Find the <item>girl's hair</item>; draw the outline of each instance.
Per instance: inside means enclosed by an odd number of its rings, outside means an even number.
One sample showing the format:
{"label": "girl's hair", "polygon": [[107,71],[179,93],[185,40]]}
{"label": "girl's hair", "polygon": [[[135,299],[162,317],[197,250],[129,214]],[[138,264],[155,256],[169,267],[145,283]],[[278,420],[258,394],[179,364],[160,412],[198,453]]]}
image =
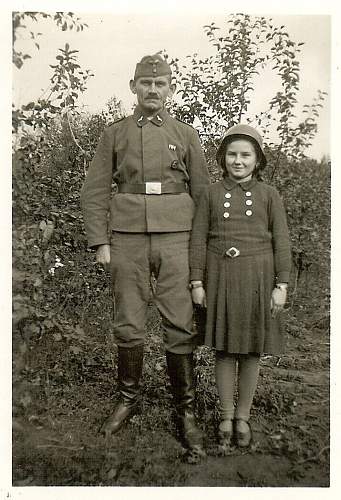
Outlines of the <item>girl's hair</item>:
{"label": "girl's hair", "polygon": [[249,141],[253,146],[255,150],[257,158],[257,165],[254,170],[252,174],[256,178],[261,181],[263,180],[262,173],[266,165],[266,160],[262,151],[257,141],[252,137],[248,135],[244,134],[233,134],[224,138],[219,147],[216,154],[216,160],[218,164],[222,169],[225,176],[226,172],[226,160],[225,158],[227,146],[231,143],[237,140],[241,139]]}

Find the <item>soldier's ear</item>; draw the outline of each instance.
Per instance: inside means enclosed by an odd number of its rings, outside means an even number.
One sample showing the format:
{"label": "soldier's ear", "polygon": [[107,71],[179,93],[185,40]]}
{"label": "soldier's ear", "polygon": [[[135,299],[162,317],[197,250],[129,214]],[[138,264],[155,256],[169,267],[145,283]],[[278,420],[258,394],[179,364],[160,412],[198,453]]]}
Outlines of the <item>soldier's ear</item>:
{"label": "soldier's ear", "polygon": [[136,87],[135,80],[130,80],[129,85],[132,93],[135,94],[137,93]]}
{"label": "soldier's ear", "polygon": [[174,94],[176,90],[176,84],[170,84],[170,89],[168,95],[169,99],[170,97],[171,99]]}

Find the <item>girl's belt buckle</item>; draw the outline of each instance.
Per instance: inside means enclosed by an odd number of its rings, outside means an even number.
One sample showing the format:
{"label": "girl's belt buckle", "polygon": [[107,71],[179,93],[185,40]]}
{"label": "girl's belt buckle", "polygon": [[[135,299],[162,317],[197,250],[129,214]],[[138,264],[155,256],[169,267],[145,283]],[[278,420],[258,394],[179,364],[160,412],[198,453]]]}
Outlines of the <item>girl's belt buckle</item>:
{"label": "girl's belt buckle", "polygon": [[230,247],[225,253],[225,255],[231,258],[235,258],[239,256],[240,255],[240,251],[236,248],[234,247]]}

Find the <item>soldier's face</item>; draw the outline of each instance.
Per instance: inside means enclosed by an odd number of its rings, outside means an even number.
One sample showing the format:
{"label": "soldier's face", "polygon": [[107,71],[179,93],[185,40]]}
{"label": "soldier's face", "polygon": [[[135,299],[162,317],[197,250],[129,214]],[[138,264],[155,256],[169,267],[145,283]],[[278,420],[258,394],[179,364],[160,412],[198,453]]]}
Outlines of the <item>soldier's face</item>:
{"label": "soldier's face", "polygon": [[132,80],[130,84],[131,91],[136,94],[138,103],[141,108],[146,115],[150,115],[154,114],[164,107],[164,103],[166,102],[167,98],[172,96],[176,87],[170,83],[169,77],[165,76],[159,76],[157,77],[139,77],[136,81]]}

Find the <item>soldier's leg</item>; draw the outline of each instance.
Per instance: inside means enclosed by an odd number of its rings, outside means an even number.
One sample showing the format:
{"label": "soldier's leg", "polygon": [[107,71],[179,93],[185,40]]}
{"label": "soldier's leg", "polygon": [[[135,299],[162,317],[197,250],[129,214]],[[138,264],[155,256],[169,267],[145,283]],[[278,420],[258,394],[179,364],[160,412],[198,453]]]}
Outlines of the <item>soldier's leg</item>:
{"label": "soldier's leg", "polygon": [[189,232],[177,232],[175,233],[169,233],[152,235],[151,244],[151,260],[157,280],[155,295],[155,302],[161,314],[165,345],[167,351],[177,354],[187,354],[193,352],[195,345],[195,339],[196,335],[192,328],[193,314],[193,309],[191,295],[189,288]]}
{"label": "soldier's leg", "polygon": [[118,346],[118,387],[120,395],[120,402],[111,416],[107,419],[102,428],[103,432],[108,436],[117,432],[135,411],[139,400],[139,382],[142,374],[143,356],[143,346],[145,334],[145,327],[150,288],[149,283],[150,278],[149,263],[149,237],[143,234],[115,233],[112,240],[111,251],[111,267],[114,307],[114,332],[115,340]]}
{"label": "soldier's leg", "polygon": [[188,287],[189,281],[188,249],[189,243],[189,234],[185,232],[152,236],[151,253],[157,279],[155,301],[162,316],[162,322],[166,352],[167,367],[176,409],[177,423],[183,443],[190,452],[190,459],[196,461],[205,454],[203,450],[203,438],[202,433],[197,424],[194,412],[195,398],[195,392],[193,370],[193,353],[195,338],[195,334],[192,329],[192,317],[193,313],[191,295]]}
{"label": "soldier's leg", "polygon": [[114,335],[116,344],[120,347],[125,348],[130,348],[144,343],[145,333],[145,326],[147,314],[147,308],[150,297],[150,265],[149,261],[150,249],[150,237],[142,233],[119,233],[115,232],[113,236],[111,244],[111,272],[114,307]]}

